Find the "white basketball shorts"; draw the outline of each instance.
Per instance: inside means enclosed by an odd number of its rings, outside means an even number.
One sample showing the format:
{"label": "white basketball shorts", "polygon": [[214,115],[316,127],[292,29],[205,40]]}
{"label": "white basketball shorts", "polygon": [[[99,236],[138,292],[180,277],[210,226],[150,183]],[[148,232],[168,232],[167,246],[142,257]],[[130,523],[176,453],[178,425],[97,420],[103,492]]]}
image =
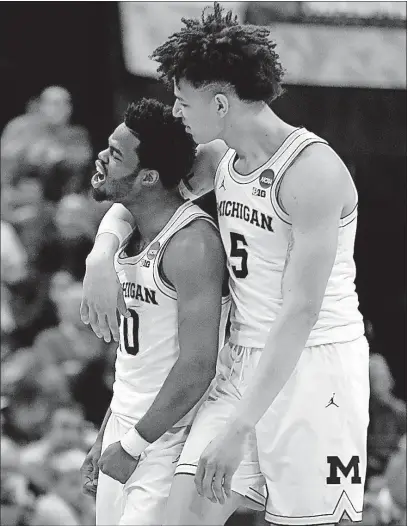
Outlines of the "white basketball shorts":
{"label": "white basketball shorts", "polygon": [[[142,454],[136,469],[129,479],[124,485],[99,471],[96,499],[96,522],[97,526],[108,525],[156,526],[164,523],[164,515],[172,481],[178,460],[190,428],[186,426],[169,430],[159,439],[148,447]],[[126,425],[112,413],[107,423],[103,438],[102,452],[111,444],[120,440],[130,428],[130,424]]]}
{"label": "white basketball shorts", "polygon": [[[279,525],[315,525],[337,523],[344,515],[353,521],[361,521],[366,467],[366,447],[369,397],[368,346],[366,339],[362,337],[354,341],[305,348],[295,370],[248,440],[244,458],[232,480],[232,490],[246,497],[249,507],[266,504],[266,521]],[[180,458],[176,472],[194,475],[201,453],[227,422],[250,380],[263,350],[227,344],[220,353],[217,365],[217,372],[207,399],[199,410]]]}

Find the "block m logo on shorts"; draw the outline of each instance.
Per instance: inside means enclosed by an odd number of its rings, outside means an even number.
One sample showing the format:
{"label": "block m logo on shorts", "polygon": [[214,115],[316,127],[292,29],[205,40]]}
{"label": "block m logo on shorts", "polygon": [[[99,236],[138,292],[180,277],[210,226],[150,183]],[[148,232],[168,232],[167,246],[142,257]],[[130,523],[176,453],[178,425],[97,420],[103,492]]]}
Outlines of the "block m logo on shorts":
{"label": "block m logo on shorts", "polygon": [[336,485],[341,483],[340,477],[338,475],[338,470],[347,478],[353,469],[353,475],[351,479],[351,484],[361,484],[362,480],[359,474],[359,466],[360,460],[358,456],[353,456],[347,466],[344,466],[339,457],[335,456],[328,456],[327,461],[330,467],[330,476],[326,478],[327,485],[328,484]]}

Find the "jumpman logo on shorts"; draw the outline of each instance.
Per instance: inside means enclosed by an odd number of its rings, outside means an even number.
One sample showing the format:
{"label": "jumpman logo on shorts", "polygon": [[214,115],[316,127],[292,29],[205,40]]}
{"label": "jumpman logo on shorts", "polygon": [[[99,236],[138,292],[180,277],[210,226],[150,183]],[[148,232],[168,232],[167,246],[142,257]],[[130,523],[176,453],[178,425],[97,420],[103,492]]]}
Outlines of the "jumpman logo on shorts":
{"label": "jumpman logo on shorts", "polygon": [[334,402],[334,398],[335,394],[334,392],[333,395],[330,400],[328,404],[325,406],[326,408],[332,405],[337,406],[335,407],[340,407]]}
{"label": "jumpman logo on shorts", "polygon": [[221,183],[219,187],[219,189],[224,188],[222,189],[226,190],[225,183],[225,176]]}

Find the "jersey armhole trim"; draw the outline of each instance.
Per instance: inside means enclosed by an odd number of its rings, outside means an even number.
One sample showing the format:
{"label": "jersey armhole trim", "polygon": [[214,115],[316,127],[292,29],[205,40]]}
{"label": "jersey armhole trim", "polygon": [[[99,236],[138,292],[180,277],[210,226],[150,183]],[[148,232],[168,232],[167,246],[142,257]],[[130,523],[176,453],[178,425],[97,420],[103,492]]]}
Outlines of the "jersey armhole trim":
{"label": "jersey armhole trim", "polygon": [[217,227],[211,217],[198,212],[189,216],[181,223],[179,228],[174,232],[170,236],[161,247],[160,252],[154,263],[153,274],[153,278],[158,288],[163,294],[172,299],[177,300],[177,293],[175,288],[166,276],[162,267],[162,263],[165,251],[169,243],[174,236],[176,234],[184,228],[196,220],[203,220],[211,224],[214,228],[218,230]]}
{"label": "jersey armhole trim", "polygon": [[215,172],[214,181],[214,190],[216,189],[216,185],[218,181],[221,166],[225,159],[228,154],[232,154],[230,153],[234,151],[230,148],[229,147],[219,161]]}
{"label": "jersey armhole trim", "polygon": [[275,181],[271,188],[271,201],[273,209],[281,221],[291,226],[290,217],[284,207],[280,197],[280,190],[283,179],[287,171],[307,148],[317,143],[328,145],[327,141],[316,136],[307,138],[304,142],[299,145],[288,160],[286,165],[284,165],[278,173]]}

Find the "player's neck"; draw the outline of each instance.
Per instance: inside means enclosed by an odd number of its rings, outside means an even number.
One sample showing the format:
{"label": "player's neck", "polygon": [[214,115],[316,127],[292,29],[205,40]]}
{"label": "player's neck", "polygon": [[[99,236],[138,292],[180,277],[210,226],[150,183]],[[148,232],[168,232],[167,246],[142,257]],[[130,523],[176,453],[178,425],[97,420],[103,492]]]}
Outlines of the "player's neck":
{"label": "player's neck", "polygon": [[184,202],[180,195],[176,193],[161,193],[149,198],[144,198],[142,203],[138,203],[126,204],[126,206],[133,216],[139,233],[141,241],[147,244],[151,242],[160,232],[165,226],[175,212]]}
{"label": "player's neck", "polygon": [[286,138],[295,128],[295,127],[288,124],[278,117],[266,104],[261,110],[255,112],[250,109],[239,112],[232,122],[223,138],[227,145],[237,152],[239,158],[246,163],[256,165],[259,160],[263,162],[274,154]]}

